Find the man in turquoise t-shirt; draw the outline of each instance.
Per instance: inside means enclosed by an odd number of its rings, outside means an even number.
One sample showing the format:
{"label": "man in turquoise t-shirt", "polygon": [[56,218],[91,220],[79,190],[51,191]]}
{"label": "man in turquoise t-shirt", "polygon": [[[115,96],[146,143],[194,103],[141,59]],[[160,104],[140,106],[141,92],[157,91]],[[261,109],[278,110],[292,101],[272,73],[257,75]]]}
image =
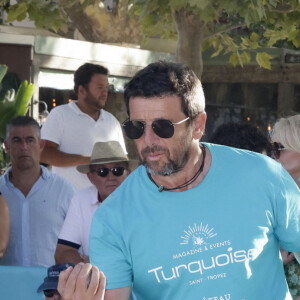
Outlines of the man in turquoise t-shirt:
{"label": "man in turquoise t-shirt", "polygon": [[[288,291],[279,250],[280,246],[291,252],[300,252],[300,191],[288,174],[278,163],[267,157],[253,152],[199,142],[203,135],[206,121],[204,94],[200,82],[191,69],[175,63],[159,62],[149,65],[135,75],[125,88],[125,100],[129,118],[123,125],[128,138],[134,139],[143,166],[134,171],[95,213],[90,234],[90,261],[103,271],[107,279],[105,300],[129,300],[131,292],[136,299],[150,300],[165,299],[171,300],[194,299],[208,300],[247,299],[292,299]],[[80,294],[80,284],[76,291]]]}

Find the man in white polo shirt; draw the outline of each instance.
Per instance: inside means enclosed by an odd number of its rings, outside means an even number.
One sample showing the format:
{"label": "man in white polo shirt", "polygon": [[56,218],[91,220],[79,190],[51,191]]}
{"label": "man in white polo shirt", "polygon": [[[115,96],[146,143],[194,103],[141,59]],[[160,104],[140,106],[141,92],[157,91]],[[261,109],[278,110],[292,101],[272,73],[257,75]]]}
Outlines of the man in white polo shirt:
{"label": "man in white polo shirt", "polygon": [[76,166],[80,164],[88,164],[90,160],[90,155],[92,151],[94,144],[99,141],[107,141],[114,140],[118,141],[126,152],[124,140],[120,124],[116,118],[110,113],[103,109],[107,100],[108,90],[108,71],[105,67],[98,65],[87,63],[78,68],[74,75],[74,89],[78,96],[78,101],[72,101],[68,104],[62,105],[52,109],[41,131],[42,139],[46,140],[45,147],[42,153],[41,160],[43,162],[52,165],[52,171],[58,174],[72,182],[76,189],[83,188],[91,185],[86,175],[80,173],[76,170]]}
{"label": "man in white polo shirt", "polygon": [[[72,200],[63,226],[58,238],[58,242],[55,254],[56,263],[60,264],[68,262],[76,264],[80,262],[89,262],[89,235],[93,214],[99,206],[125,179],[128,175],[137,165],[137,161],[133,160],[129,160],[119,142],[115,141],[101,142],[96,143],[93,149],[90,164],[76,166],[78,171],[88,177],[93,186],[77,191]],[[81,246],[80,255],[78,251]]]}

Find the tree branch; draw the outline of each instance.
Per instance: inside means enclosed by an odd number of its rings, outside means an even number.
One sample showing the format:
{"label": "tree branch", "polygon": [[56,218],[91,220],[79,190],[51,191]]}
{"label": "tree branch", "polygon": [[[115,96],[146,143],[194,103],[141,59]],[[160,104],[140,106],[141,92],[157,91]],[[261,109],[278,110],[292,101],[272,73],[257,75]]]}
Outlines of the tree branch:
{"label": "tree branch", "polygon": [[244,24],[239,24],[232,26],[230,26],[226,28],[221,30],[205,36],[204,39],[205,40],[210,38],[210,37],[222,34],[225,32],[227,32],[231,31],[235,29],[241,28],[246,26],[246,24],[242,23]]}
{"label": "tree branch", "polygon": [[271,6],[270,5],[266,6],[266,10],[271,11],[269,12],[284,13],[290,13],[296,10],[290,5],[286,4],[279,4],[275,7]]}

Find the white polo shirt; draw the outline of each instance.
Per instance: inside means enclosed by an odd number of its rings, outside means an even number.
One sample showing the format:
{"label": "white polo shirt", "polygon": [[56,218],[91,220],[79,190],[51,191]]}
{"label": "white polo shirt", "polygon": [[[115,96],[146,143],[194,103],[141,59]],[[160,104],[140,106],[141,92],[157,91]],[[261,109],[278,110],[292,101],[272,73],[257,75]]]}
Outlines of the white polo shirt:
{"label": "white polo shirt", "polygon": [[90,187],[77,191],[72,200],[70,205],[61,231],[58,238],[58,244],[63,244],[78,249],[82,247],[81,251],[83,255],[89,256],[89,235],[93,216],[100,203],[98,200],[98,191],[95,186],[90,186]]}
{"label": "white polo shirt", "polygon": [[[47,120],[43,126],[41,132],[42,139],[51,141],[59,145],[58,149],[63,152],[73,154],[91,156],[93,147],[96,142],[104,142],[113,140],[118,141],[127,153],[121,127],[119,121],[110,113],[102,109],[98,120],[96,121],[88,115],[82,112],[76,104],[77,101],[71,101],[69,104],[61,105],[51,110],[50,114],[48,115]],[[53,173],[56,173],[72,182],[76,189],[84,188],[92,185],[91,184],[86,175],[78,172],[75,167],[59,167],[53,166],[52,169]]]}

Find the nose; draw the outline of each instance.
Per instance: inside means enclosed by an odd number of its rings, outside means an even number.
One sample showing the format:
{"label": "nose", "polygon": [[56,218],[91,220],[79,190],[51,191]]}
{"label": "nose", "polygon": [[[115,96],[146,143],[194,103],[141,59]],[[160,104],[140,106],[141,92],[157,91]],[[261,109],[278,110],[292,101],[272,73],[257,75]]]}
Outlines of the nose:
{"label": "nose", "polygon": [[109,172],[107,176],[106,177],[107,180],[115,180],[115,176],[113,174],[111,170],[109,170]]}
{"label": "nose", "polygon": [[157,140],[159,140],[159,138],[154,132],[152,128],[151,124],[147,124],[145,128],[143,136],[144,138],[144,140],[147,145],[151,145],[155,143],[156,143]]}
{"label": "nose", "polygon": [[20,145],[21,143],[21,149],[27,149],[28,148],[28,144],[26,140],[25,139],[23,140],[22,138]]}
{"label": "nose", "polygon": [[104,88],[102,92],[104,95],[108,95],[108,88]]}

